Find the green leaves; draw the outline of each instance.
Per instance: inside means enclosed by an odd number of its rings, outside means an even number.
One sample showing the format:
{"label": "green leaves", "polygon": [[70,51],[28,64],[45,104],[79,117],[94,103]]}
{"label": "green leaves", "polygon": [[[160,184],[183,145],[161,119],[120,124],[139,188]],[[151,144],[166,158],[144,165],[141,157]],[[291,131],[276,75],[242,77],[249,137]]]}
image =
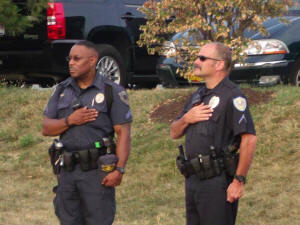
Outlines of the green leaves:
{"label": "green leaves", "polygon": [[[222,42],[232,48],[233,52],[233,60],[243,61],[245,56],[241,54],[243,49],[248,42],[247,38],[242,37],[243,32],[247,29],[253,30],[258,32],[267,33],[262,24],[269,17],[275,17],[282,16],[287,8],[286,6],[291,6],[292,2],[291,0],[276,1],[272,0],[217,0],[213,1],[199,0],[163,0],[159,1],[149,0],[139,10],[145,14],[148,23],[141,27],[142,33],[138,42],[139,46],[146,46],[149,52],[154,53],[162,54],[162,48],[165,41],[169,40],[170,37],[176,33],[189,31],[189,35],[196,30],[201,33],[202,40],[198,41],[196,45],[201,46],[209,41],[217,41]],[[191,63],[198,51],[194,51],[187,40],[190,37],[182,37],[179,48],[184,50],[188,57],[180,55],[182,51],[176,51],[175,57],[188,60],[186,67]],[[191,68],[183,68],[179,71],[182,76],[188,76],[192,73]],[[171,16],[175,16],[173,20],[169,21]]]}
{"label": "green leaves", "polygon": [[[35,0],[19,1],[18,5],[10,0],[0,0],[0,24],[5,26],[5,32],[10,35],[15,36],[25,31],[29,27],[33,26],[33,22],[39,21],[43,17],[42,12],[47,6],[47,0]],[[46,19],[46,15],[44,15],[45,20]]]}

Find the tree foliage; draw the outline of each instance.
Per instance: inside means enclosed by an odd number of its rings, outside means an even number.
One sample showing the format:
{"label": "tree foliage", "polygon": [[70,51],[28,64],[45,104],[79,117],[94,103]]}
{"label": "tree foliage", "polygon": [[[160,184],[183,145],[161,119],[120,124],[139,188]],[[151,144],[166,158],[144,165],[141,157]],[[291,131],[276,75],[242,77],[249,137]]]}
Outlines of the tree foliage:
{"label": "tree foliage", "polygon": [[[7,34],[14,36],[23,32],[28,28],[33,26],[33,24],[43,19],[43,13],[42,15],[43,10],[47,7],[47,0],[26,0],[22,1],[18,0],[12,1],[14,0],[0,0],[0,25],[3,25]],[[44,18],[45,20],[45,15]]]}
{"label": "tree foliage", "polygon": [[200,47],[209,41],[218,41],[224,43],[232,49],[233,53],[233,60],[243,61],[245,57],[243,50],[250,40],[242,35],[246,29],[266,34],[266,30],[263,26],[263,22],[269,17],[275,17],[282,16],[288,8],[292,4],[292,0],[216,0],[212,1],[202,0],[163,0],[159,1],[153,0],[149,0],[139,9],[146,15],[147,23],[140,28],[142,33],[138,42],[139,46],[146,46],[150,54],[158,53],[162,54],[165,49],[163,45],[170,35],[185,31],[186,35],[182,35],[175,44],[177,50],[172,52],[171,56],[175,57],[182,62],[188,62],[180,69],[180,74],[188,78],[192,73],[192,68],[191,64],[195,59]]}

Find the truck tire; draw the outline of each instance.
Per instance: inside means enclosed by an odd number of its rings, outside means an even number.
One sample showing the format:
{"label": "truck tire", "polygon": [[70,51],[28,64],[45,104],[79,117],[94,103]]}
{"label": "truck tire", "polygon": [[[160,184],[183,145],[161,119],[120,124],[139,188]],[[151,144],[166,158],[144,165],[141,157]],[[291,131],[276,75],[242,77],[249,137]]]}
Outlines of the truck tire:
{"label": "truck tire", "polygon": [[114,82],[124,87],[126,87],[128,83],[127,82],[126,69],[122,58],[120,54],[117,49],[110,45],[106,44],[99,44],[98,43],[97,48],[99,52],[99,60],[96,67],[97,72],[98,72],[112,80]]}
{"label": "truck tire", "polygon": [[289,81],[292,85],[300,87],[300,59],[298,59],[295,63],[293,68],[291,72],[289,77]]}

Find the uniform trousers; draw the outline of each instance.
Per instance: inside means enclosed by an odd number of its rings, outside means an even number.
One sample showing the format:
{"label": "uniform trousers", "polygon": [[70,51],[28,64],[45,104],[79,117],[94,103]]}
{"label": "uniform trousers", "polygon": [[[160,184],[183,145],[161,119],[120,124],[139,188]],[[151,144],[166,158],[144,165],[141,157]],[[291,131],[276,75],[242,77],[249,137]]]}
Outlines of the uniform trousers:
{"label": "uniform trousers", "polygon": [[186,209],[187,225],[234,225],[237,213],[238,201],[232,203],[226,202],[227,196],[226,192],[230,181],[229,181],[224,173],[219,176],[204,180],[200,180],[196,175],[192,175],[191,177],[187,178],[185,183],[186,199]]}
{"label": "uniform trousers", "polygon": [[116,209],[115,200],[115,189],[112,187],[106,187],[100,183],[105,175],[98,170],[82,171],[79,165],[77,164],[74,171],[69,172],[64,169],[62,169],[58,179],[58,186],[56,190],[56,195],[53,202],[54,204],[55,213],[59,219],[61,225],[112,225],[114,218]]}

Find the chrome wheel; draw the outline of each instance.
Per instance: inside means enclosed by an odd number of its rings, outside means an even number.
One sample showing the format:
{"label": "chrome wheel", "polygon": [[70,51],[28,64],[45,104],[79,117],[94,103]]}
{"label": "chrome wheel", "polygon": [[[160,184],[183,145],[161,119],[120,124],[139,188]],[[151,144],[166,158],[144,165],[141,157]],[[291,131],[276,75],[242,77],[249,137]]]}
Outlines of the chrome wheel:
{"label": "chrome wheel", "polygon": [[118,84],[120,84],[121,80],[121,75],[120,68],[117,62],[113,57],[109,56],[105,56],[101,58],[97,64],[96,68],[99,73],[107,77],[114,82]]}

